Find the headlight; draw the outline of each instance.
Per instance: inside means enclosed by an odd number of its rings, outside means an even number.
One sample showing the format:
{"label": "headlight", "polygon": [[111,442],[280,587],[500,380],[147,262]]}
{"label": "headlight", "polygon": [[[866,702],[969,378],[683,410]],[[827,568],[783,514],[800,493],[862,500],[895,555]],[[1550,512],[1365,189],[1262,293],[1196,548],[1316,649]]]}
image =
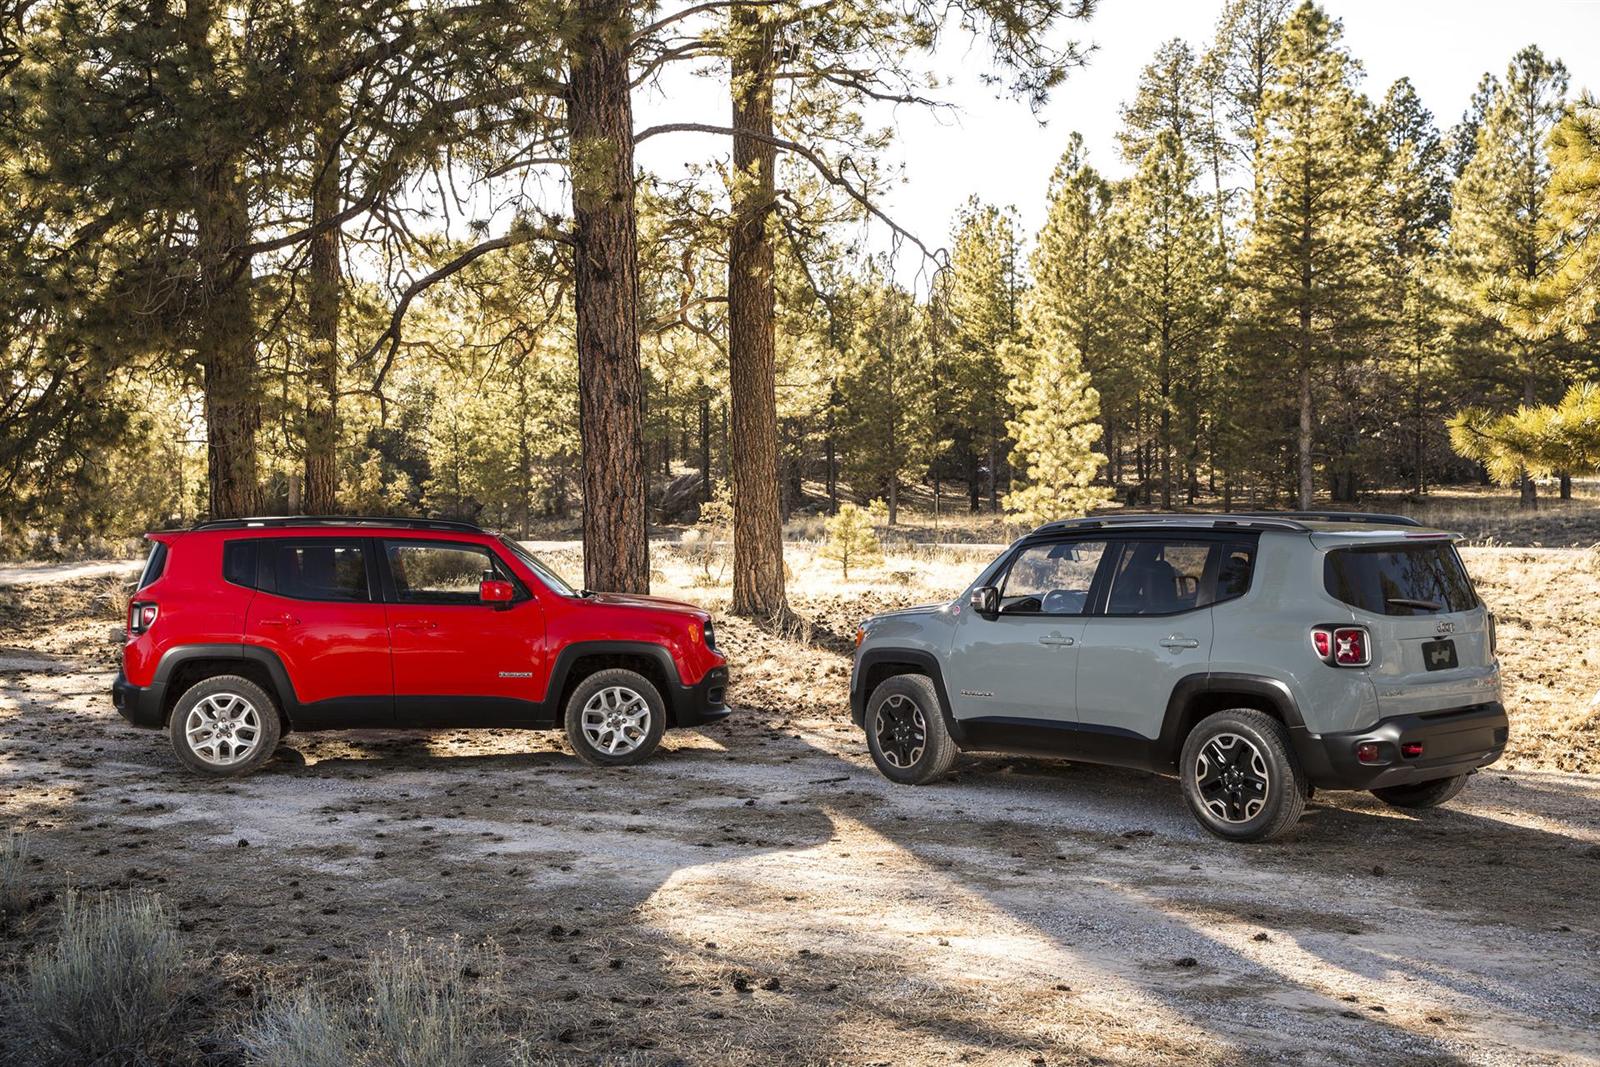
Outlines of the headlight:
{"label": "headlight", "polygon": [[716,650],[715,635],[715,630],[713,622],[709,619],[705,621],[703,628],[703,634],[706,648]]}

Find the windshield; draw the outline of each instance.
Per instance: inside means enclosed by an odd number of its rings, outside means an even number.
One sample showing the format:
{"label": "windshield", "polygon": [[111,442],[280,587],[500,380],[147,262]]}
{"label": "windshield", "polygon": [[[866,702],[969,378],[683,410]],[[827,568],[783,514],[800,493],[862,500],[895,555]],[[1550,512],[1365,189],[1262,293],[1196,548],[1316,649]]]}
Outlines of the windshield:
{"label": "windshield", "polygon": [[525,548],[515,541],[502,535],[499,539],[500,543],[516,556],[521,561],[550,589],[563,596],[579,596],[578,592],[545,564]]}

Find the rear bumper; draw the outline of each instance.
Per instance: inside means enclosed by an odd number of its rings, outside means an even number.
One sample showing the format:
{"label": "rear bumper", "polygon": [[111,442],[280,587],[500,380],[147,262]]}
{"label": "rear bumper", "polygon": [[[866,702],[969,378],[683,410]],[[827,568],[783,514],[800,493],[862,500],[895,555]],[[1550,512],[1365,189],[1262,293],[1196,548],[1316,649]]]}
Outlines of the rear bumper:
{"label": "rear bumper", "polygon": [[698,684],[690,686],[675,686],[672,696],[673,724],[677,727],[691,727],[704,725],[724,719],[732,713],[725,703],[729,677],[727,667],[717,667],[707,672]]}
{"label": "rear bumper", "polygon": [[112,701],[117,711],[133,725],[150,728],[159,728],[165,725],[163,711],[165,685],[158,683],[145,687],[133,686],[127,682],[120,669],[112,686]]}
{"label": "rear bumper", "polygon": [[[1365,730],[1321,735],[1301,730],[1291,731],[1296,750],[1312,784],[1320,788],[1364,790],[1417,783],[1467,772],[1494,763],[1503,753],[1509,730],[1507,714],[1501,703],[1488,703],[1463,708],[1388,718]],[[1357,746],[1368,743],[1378,745],[1378,760],[1364,763],[1357,758]],[[1417,742],[1423,746],[1421,756],[1405,757],[1400,746]]]}

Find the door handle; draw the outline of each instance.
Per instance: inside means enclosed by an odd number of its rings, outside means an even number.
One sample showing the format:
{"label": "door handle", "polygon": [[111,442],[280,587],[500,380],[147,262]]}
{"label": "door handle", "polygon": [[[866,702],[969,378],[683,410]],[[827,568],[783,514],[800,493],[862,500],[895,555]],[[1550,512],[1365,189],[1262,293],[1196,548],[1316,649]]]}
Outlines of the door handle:
{"label": "door handle", "polygon": [[285,614],[275,617],[264,618],[259,621],[258,625],[264,628],[275,628],[299,625],[300,619],[294,616]]}
{"label": "door handle", "polygon": [[1047,636],[1042,636],[1038,638],[1038,642],[1043,645],[1050,646],[1070,646],[1075,644],[1075,640],[1073,637],[1056,634],[1052,634]]}
{"label": "door handle", "polygon": [[1199,644],[1198,639],[1188,638],[1179,634],[1172,634],[1158,642],[1161,646],[1174,651],[1197,648]]}
{"label": "door handle", "polygon": [[429,631],[437,629],[437,623],[430,621],[418,621],[414,622],[398,622],[393,624],[394,629],[400,630],[417,631]]}

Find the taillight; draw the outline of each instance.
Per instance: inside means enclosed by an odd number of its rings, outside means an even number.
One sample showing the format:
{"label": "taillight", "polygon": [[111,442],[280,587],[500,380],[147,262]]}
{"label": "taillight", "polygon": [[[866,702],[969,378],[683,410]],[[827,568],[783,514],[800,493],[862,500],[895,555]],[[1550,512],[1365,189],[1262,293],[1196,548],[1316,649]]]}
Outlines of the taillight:
{"label": "taillight", "polygon": [[143,602],[136,602],[130,605],[129,620],[129,629],[131,633],[140,634],[148,631],[159,615],[158,607],[155,603]]}
{"label": "taillight", "polygon": [[1497,654],[1497,631],[1496,618],[1493,613],[1487,613],[1489,648],[1490,657],[1495,657]]}
{"label": "taillight", "polygon": [[1314,650],[1319,657],[1332,665],[1343,667],[1365,667],[1371,663],[1370,635],[1364,627],[1317,627],[1310,632]]}

